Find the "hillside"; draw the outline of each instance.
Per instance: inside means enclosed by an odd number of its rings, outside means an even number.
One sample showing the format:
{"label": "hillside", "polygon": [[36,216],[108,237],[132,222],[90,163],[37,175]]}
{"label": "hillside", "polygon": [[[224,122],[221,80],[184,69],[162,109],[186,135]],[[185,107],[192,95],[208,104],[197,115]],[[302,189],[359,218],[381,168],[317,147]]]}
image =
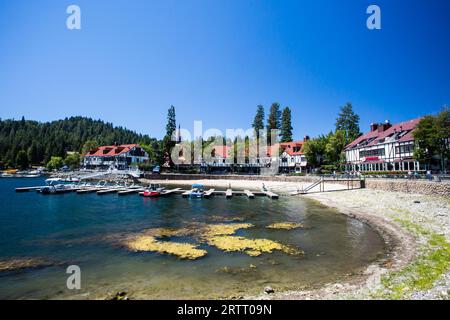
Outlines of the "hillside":
{"label": "hillside", "polygon": [[72,117],[45,123],[27,120],[0,120],[0,166],[4,166],[13,165],[17,158],[17,154],[22,150],[27,153],[30,163],[35,164],[47,163],[51,156],[60,156],[64,157],[67,151],[74,151],[81,152],[86,141],[90,140],[94,140],[100,145],[107,145],[117,143],[141,143],[150,144],[156,140],[146,135],[139,134],[133,131],[120,127],[114,127],[112,123],[105,122],[84,117]]}

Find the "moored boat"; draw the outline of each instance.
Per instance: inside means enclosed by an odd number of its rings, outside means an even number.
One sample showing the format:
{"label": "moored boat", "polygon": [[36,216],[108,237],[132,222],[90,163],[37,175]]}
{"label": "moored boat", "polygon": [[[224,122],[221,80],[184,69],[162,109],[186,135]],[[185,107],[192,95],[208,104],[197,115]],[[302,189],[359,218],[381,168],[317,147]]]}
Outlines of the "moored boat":
{"label": "moored boat", "polygon": [[194,184],[193,186],[192,184],[192,189],[189,195],[190,198],[203,198],[204,196],[204,186],[201,184]]}
{"label": "moored boat", "polygon": [[160,186],[159,184],[151,184],[149,188],[145,190],[142,194],[142,196],[147,197],[157,197],[161,195],[161,192],[165,190],[165,188]]}

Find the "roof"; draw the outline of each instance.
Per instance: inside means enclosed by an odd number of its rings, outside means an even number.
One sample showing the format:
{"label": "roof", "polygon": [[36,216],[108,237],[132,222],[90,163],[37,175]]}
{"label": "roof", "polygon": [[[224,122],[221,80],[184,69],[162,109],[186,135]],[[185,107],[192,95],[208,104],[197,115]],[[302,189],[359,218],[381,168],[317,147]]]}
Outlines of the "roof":
{"label": "roof", "polygon": [[362,147],[374,146],[378,144],[389,142],[405,142],[414,140],[413,136],[413,132],[415,128],[422,118],[417,118],[407,121],[403,122],[393,125],[389,128],[384,131],[380,131],[376,130],[368,132],[359,137],[345,147],[345,151],[353,148]]}
{"label": "roof", "polygon": [[85,157],[89,157],[93,156],[98,157],[105,157],[116,156],[127,153],[132,149],[136,147],[141,147],[137,144],[124,144],[124,145],[102,146],[99,147],[91,150],[85,155]]}
{"label": "roof", "polygon": [[281,151],[286,153],[291,156],[298,155],[302,155],[303,153],[303,146],[305,142],[303,141],[292,141],[290,142],[286,142],[278,143],[268,147],[268,151],[267,154],[268,156],[272,156],[275,152],[277,148]]}
{"label": "roof", "polygon": [[[277,148],[283,152],[285,152],[292,156],[295,155],[303,155],[302,149],[305,142],[303,141],[293,141],[289,142],[278,143],[271,146],[267,146],[267,151],[266,155],[270,157],[275,153]],[[211,151],[215,150],[214,151],[216,157],[229,158],[230,156],[230,150],[233,147],[226,145],[222,146],[218,145],[212,148]]]}

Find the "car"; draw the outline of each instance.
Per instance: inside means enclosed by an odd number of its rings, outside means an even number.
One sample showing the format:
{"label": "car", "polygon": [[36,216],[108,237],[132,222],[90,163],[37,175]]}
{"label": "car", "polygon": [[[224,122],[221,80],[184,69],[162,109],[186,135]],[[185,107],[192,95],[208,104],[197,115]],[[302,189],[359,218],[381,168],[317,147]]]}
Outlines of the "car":
{"label": "car", "polygon": [[160,174],[160,166],[156,166],[152,169],[152,173],[155,174]]}

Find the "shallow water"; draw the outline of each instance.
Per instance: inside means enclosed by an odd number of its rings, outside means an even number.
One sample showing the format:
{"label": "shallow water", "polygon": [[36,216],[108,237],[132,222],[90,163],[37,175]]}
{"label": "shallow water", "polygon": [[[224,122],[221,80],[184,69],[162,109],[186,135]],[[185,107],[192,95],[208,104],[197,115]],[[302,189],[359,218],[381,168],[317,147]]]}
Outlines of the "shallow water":
{"label": "shallow water", "polygon": [[[186,199],[176,195],[166,198],[148,199],[133,195],[120,197],[115,194],[100,196],[93,194],[71,194],[44,196],[35,192],[15,193],[14,187],[44,184],[42,179],[17,179],[1,178],[0,183],[0,260],[24,257],[41,257],[53,260],[57,265],[41,268],[4,272],[0,272],[0,298],[17,299],[25,298],[90,299],[107,297],[118,291],[127,291],[131,298],[220,298],[261,293],[265,286],[270,285],[276,290],[299,289],[319,285],[336,280],[350,273],[360,271],[370,263],[385,256],[385,249],[382,238],[367,225],[302,197],[281,197],[278,201],[262,197],[253,199],[237,196],[230,199],[217,195],[211,199]],[[208,223],[221,223],[222,219],[243,218],[243,222],[254,224],[253,228],[237,230],[236,235],[252,238],[265,238],[304,250],[304,255],[291,255],[276,251],[252,257],[240,252],[225,252],[203,243],[198,247],[207,250],[207,255],[196,260],[183,260],[173,256],[149,252],[133,253],[102,238],[119,234],[140,232],[145,229],[159,227],[180,228],[193,222]],[[67,290],[66,285],[66,269],[71,263],[81,267],[81,290]],[[290,230],[271,230],[266,228],[271,222],[301,222],[305,228]],[[194,242],[191,238],[174,238],[173,241]]]}

